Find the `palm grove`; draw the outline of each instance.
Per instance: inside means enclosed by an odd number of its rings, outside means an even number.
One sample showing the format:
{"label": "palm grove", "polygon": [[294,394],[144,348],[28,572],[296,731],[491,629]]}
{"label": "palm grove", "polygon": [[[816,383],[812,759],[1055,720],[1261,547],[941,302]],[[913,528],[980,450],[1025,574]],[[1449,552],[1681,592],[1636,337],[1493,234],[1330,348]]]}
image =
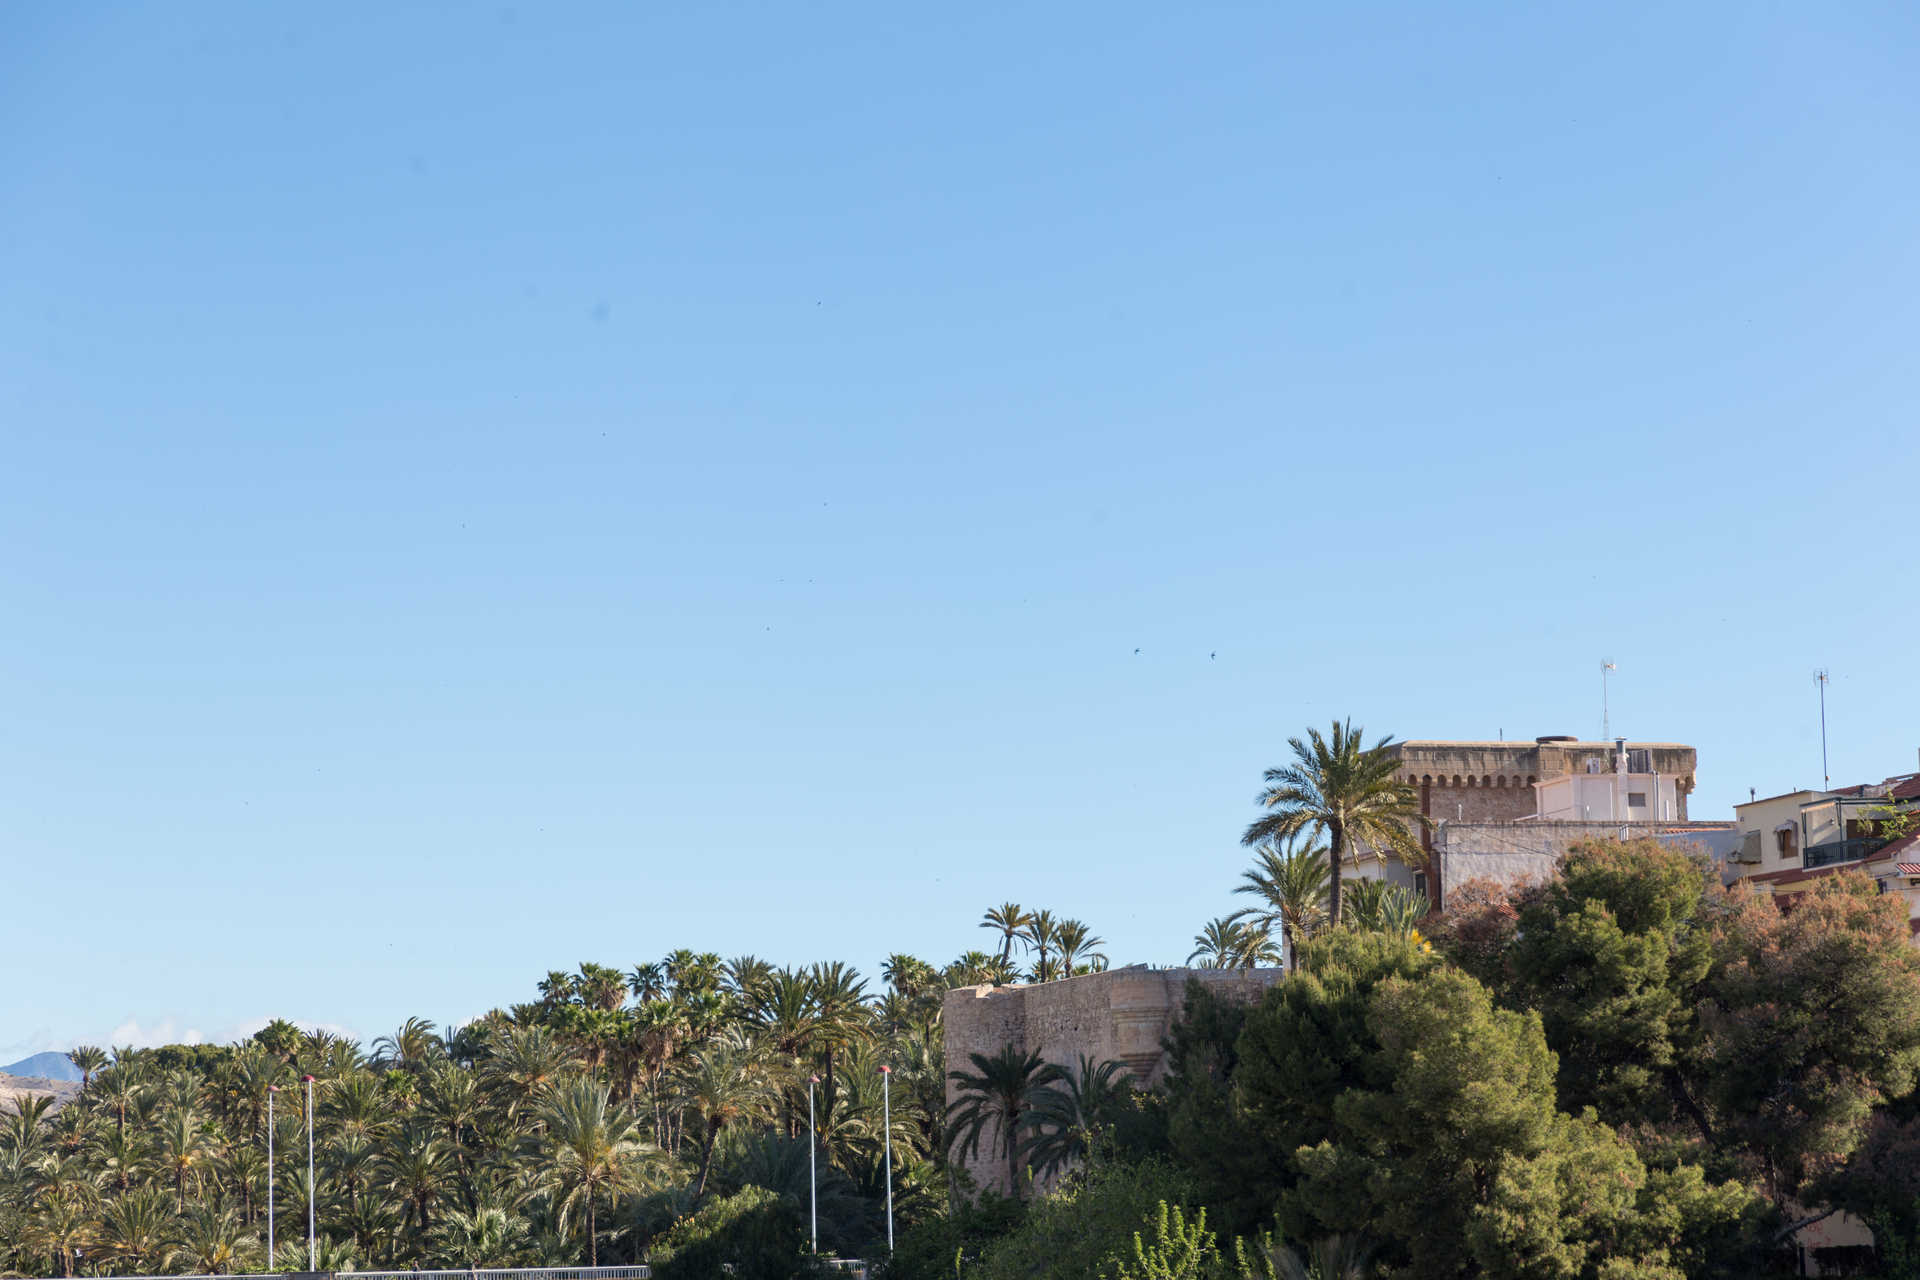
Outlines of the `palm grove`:
{"label": "palm grove", "polygon": [[[1115,1064],[1007,1051],[942,1063],[939,1006],[949,986],[1058,979],[1107,964],[1084,924],[1006,902],[985,915],[993,943],[940,969],[905,954],[889,958],[878,993],[842,964],[793,969],[684,951],[626,971],[594,965],[546,977],[537,997],[445,1034],[413,1021],[370,1048],[276,1022],[242,1045],[73,1054],[87,1077],[77,1101],[55,1112],[29,1101],[0,1126],[0,1268],[59,1275],[264,1269],[263,1212],[271,1175],[284,1225],[318,1209],[322,1268],[649,1262],[664,1277],[803,1274],[811,1087],[815,1104],[822,1251],[883,1256],[884,1152],[891,1136],[899,1249],[886,1265],[894,1276],[1267,1280],[1294,1275],[1583,1278],[1748,1276],[1784,1266],[1793,1227],[1844,1207],[1872,1225],[1883,1275],[1920,1275],[1920,974],[1901,906],[1853,874],[1822,879],[1785,913],[1768,897],[1725,891],[1701,859],[1648,841],[1577,846],[1548,883],[1510,892],[1485,884],[1456,885],[1438,917],[1416,895],[1341,875],[1374,850],[1418,860],[1416,805],[1385,748],[1342,724],[1291,743],[1292,761],[1266,775],[1238,909],[1201,929],[1192,959],[1219,967],[1270,963],[1284,950],[1295,969],[1253,1008],[1213,999],[1195,984],[1168,1043],[1168,1079],[1144,1093]],[[1006,1171],[1013,1195],[978,1194],[954,1157],[986,1151]],[[308,1184],[297,1089],[315,1076],[316,1184]],[[305,1244],[282,1227],[277,1268],[305,1269]],[[269,1098],[280,1161],[266,1166]],[[883,1066],[891,1070],[891,1131],[882,1110]]]}

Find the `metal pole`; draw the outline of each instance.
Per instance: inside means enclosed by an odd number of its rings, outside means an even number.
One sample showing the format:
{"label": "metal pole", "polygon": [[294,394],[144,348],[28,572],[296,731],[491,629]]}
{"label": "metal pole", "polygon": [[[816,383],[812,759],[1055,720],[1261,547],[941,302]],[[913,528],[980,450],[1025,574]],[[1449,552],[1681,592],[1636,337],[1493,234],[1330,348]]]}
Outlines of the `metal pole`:
{"label": "metal pole", "polygon": [[1603,727],[1602,742],[1611,740],[1609,707],[1608,698],[1608,677],[1610,672],[1617,669],[1616,664],[1609,660],[1603,660],[1602,668],[1603,682]]}
{"label": "metal pole", "polygon": [[270,1273],[274,1268],[275,1222],[274,1218],[275,1208],[274,1189],[275,1177],[274,1134],[274,1102],[279,1086],[269,1086],[267,1143],[268,1147],[268,1195],[267,1218],[268,1232],[267,1269]]}
{"label": "metal pole", "polygon": [[1816,673],[1816,679],[1819,691],[1823,778],[1823,790],[1830,789],[1830,775],[1828,761],[1827,734],[1824,699],[1824,692],[1829,680],[1828,671],[1820,668]]}
{"label": "metal pole", "polygon": [[880,1068],[883,1078],[883,1119],[885,1146],[886,1205],[888,1249],[890,1256],[894,1249],[893,1192],[891,1173],[890,1081],[891,1071],[889,1066],[884,1065]]}
{"label": "metal pole", "polygon": [[808,1090],[809,1116],[810,1233],[811,1247],[813,1253],[818,1254],[817,1227],[817,1187],[816,1162],[817,1140],[815,1130],[814,1087],[818,1082],[818,1077],[810,1077]]}
{"label": "metal pole", "polygon": [[317,1247],[315,1231],[315,1203],[317,1195],[314,1173],[313,1106],[313,1076],[304,1076],[306,1087],[306,1109],[308,1148],[308,1172],[309,1178],[307,1190],[308,1212],[308,1233],[309,1272],[317,1271]]}

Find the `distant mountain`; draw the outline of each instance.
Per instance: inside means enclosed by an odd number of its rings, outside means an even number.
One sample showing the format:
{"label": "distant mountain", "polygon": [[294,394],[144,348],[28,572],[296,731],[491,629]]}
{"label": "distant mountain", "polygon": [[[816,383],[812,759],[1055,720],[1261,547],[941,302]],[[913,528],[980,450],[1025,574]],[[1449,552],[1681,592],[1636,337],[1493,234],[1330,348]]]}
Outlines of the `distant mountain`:
{"label": "distant mountain", "polygon": [[0,1073],[22,1077],[33,1077],[63,1081],[79,1082],[82,1078],[82,1072],[72,1064],[64,1053],[50,1051],[36,1054],[11,1064],[0,1066]]}

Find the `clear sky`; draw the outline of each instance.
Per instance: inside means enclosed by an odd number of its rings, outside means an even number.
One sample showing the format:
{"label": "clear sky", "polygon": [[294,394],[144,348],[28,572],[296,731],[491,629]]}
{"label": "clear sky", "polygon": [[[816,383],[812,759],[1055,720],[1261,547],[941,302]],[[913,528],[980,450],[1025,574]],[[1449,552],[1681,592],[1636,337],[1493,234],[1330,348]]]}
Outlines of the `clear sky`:
{"label": "clear sky", "polygon": [[790,963],[913,951],[938,962],[985,941],[978,915],[1007,897],[1089,921],[1116,962],[1182,960],[1204,920],[1230,909],[1253,792],[1289,736],[1339,716],[1402,738],[1599,734],[1601,659],[1615,659],[1614,729],[1700,748],[1696,817],[1820,778],[1815,668],[1826,666],[1835,782],[1915,769],[1920,268],[1920,13],[1910,5],[1307,6],[456,6],[42,5],[0,10],[0,899],[6,903],[0,1058],[84,1040],[226,1039],[275,1014],[377,1036],[415,1012],[442,1022],[525,998],[548,967],[643,961],[681,945]]}

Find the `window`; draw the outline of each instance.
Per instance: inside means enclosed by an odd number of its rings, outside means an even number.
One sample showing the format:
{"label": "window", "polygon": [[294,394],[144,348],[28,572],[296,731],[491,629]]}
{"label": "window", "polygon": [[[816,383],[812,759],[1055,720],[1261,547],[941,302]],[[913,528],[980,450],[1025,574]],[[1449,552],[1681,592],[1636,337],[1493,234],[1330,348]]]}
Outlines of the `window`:
{"label": "window", "polygon": [[1630,808],[1647,808],[1647,794],[1643,792],[1628,792],[1628,803]]}
{"label": "window", "polygon": [[1775,832],[1776,846],[1778,852],[1782,858],[1790,858],[1796,855],[1797,849],[1797,833],[1795,828],[1791,826],[1783,826]]}

